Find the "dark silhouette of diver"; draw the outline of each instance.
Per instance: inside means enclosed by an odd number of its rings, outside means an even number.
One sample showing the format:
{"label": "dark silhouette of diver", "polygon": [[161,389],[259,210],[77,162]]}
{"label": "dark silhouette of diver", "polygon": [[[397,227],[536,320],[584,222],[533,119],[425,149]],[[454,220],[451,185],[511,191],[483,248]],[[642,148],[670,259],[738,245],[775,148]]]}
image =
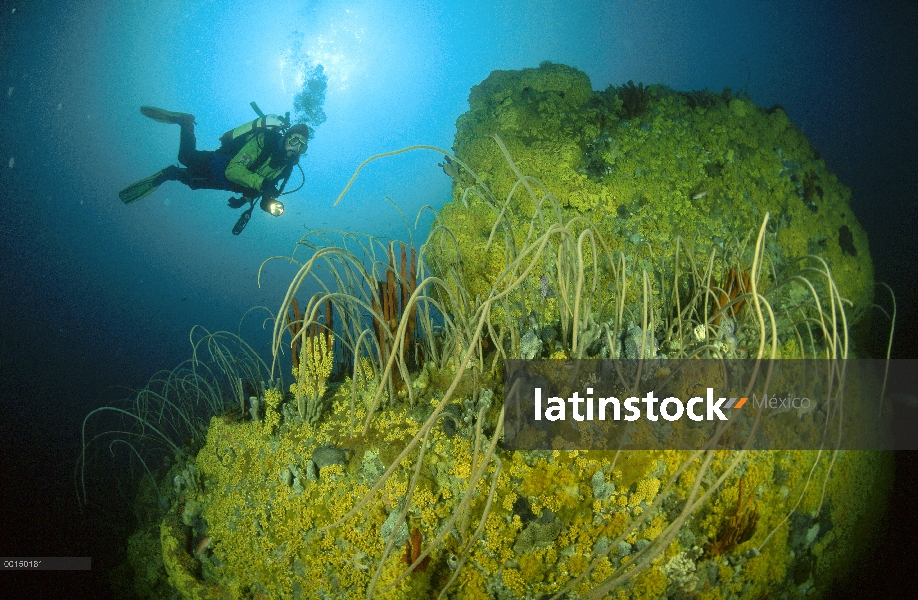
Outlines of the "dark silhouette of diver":
{"label": "dark silhouette of diver", "polygon": [[178,160],[185,168],[170,166],[145,179],[137,182],[118,193],[124,203],[134,202],[149,194],[166,181],[178,181],[193,189],[216,189],[241,194],[240,198],[231,197],[228,203],[231,208],[239,208],[248,202],[251,206],[240,218],[233,230],[237,236],[248,222],[256,199],[261,196],[260,208],[274,216],[283,214],[284,206],[278,199],[292,171],[307,148],[309,129],[304,123],[288,126],[289,120],[268,114],[225,133],[221,138],[221,147],[214,151],[197,150],[194,130],[195,120],[193,115],[144,106],[140,110],[143,115],[160,122],[179,125],[181,130]]}

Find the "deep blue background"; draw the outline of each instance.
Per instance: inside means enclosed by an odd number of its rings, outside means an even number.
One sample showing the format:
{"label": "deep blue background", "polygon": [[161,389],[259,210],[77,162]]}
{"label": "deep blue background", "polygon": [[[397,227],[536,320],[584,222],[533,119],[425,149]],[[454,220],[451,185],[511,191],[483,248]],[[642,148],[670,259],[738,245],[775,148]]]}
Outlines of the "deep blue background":
{"label": "deep blue background", "polygon": [[[237,331],[243,312],[255,305],[278,308],[293,270],[276,262],[267,268],[260,289],[254,275],[265,257],[290,254],[305,228],[333,228],[406,238],[405,228],[387,195],[411,217],[425,203],[437,207],[449,198],[449,180],[437,167],[433,152],[405,155],[369,166],[340,206],[331,205],[359,163],[369,155],[413,144],[451,146],[455,121],[467,108],[468,90],[494,70],[536,67],[543,59],[577,66],[590,76],[595,90],[626,82],[663,83],[678,90],[743,88],[759,106],[782,105],[853,194],[852,207],[869,234],[877,278],[894,287],[900,304],[895,357],[918,357],[918,235],[918,76],[918,7],[915,2],[725,2],[635,2],[499,1],[466,3],[407,0],[400,2],[119,1],[114,0],[0,2],[0,439],[0,555],[93,555],[97,566],[90,575],[37,574],[0,579],[27,582],[77,598],[97,584],[118,557],[119,514],[95,510],[79,515],[72,477],[82,415],[115,395],[112,386],[141,387],[157,369],[170,369],[189,356],[188,332],[193,325]],[[137,204],[125,206],[116,198],[118,189],[175,161],[179,128],[146,120],[137,110],[142,103],[195,113],[200,148],[213,149],[221,132],[253,117],[248,103],[254,99],[267,113],[291,110],[302,60],[322,63],[328,76],[327,115],[302,162],[307,185],[286,200],[288,211],[278,220],[258,212],[240,238],[229,234],[237,214],[224,206],[227,193],[189,190],[172,182]],[[902,478],[897,505],[902,523],[890,533],[890,556],[902,550],[897,539],[914,535],[915,499]],[[257,318],[241,323],[246,339],[261,349],[268,340]],[[894,570],[867,570],[865,577],[896,583]],[[429,220],[412,235],[423,240]]]}

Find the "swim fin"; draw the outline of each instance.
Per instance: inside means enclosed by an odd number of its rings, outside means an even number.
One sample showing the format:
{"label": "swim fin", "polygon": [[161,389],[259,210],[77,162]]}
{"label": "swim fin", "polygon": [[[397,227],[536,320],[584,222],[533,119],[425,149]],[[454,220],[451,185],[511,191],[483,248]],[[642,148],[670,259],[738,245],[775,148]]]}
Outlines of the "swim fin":
{"label": "swim fin", "polygon": [[125,203],[132,203],[145,197],[151,193],[166,181],[178,179],[182,169],[175,166],[169,166],[151,176],[136,182],[125,188],[119,192],[120,199]]}
{"label": "swim fin", "polygon": [[195,119],[192,114],[179,112],[175,112],[149,106],[140,106],[140,113],[156,121],[169,124],[195,124]]}

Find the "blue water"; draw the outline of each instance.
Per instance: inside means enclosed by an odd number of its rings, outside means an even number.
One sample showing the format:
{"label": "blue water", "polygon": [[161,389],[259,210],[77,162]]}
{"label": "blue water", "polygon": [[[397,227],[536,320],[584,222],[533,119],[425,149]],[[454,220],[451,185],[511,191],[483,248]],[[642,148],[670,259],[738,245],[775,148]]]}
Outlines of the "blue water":
{"label": "blue water", "polygon": [[[266,257],[289,255],[307,230],[329,228],[407,239],[406,227],[387,195],[412,219],[423,205],[440,206],[449,199],[450,185],[434,153],[413,153],[370,164],[338,207],[333,202],[361,161],[371,155],[415,144],[451,147],[456,118],[467,109],[468,90],[494,70],[534,67],[546,59],[585,70],[596,90],[626,82],[663,83],[675,89],[744,90],[759,106],[781,105],[853,194],[852,208],[869,233],[877,278],[896,289],[900,311],[895,356],[917,357],[918,159],[918,5],[914,2],[580,2],[544,1],[438,2],[430,0],[330,2],[42,0],[4,3],[0,5],[0,337],[0,429],[4,446],[0,474],[15,482],[0,500],[0,522],[12,522],[0,537],[0,555],[94,555],[104,564],[111,530],[78,515],[70,475],[79,443],[79,424],[85,412],[116,395],[110,386],[140,387],[158,369],[170,369],[189,356],[188,332],[195,325],[239,332],[260,349],[269,339],[260,316],[239,321],[251,306],[278,307],[294,270],[280,261],[268,264],[259,287],[255,276]],[[287,211],[277,219],[257,210],[241,237],[230,235],[239,212],[226,207],[227,192],[192,191],[173,181],[132,206],[120,203],[117,191],[177,160],[178,127],[147,120],[137,109],[146,104],[195,114],[199,149],[216,149],[221,133],[254,117],[249,101],[274,114],[292,110],[302,71],[318,64],[327,76],[325,116],[301,162],[306,185],[284,199]],[[425,218],[410,235],[423,240],[431,219]],[[301,182],[296,170],[287,189]]]}

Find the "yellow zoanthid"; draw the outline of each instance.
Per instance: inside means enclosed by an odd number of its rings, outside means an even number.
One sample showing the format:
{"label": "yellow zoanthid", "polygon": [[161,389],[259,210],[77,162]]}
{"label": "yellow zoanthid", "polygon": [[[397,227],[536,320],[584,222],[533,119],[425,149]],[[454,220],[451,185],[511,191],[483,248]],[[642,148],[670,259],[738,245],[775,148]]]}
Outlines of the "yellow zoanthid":
{"label": "yellow zoanthid", "polygon": [[299,368],[295,370],[294,375],[296,382],[291,385],[290,390],[295,396],[300,418],[312,422],[316,422],[321,414],[320,402],[326,391],[326,384],[333,367],[334,355],[332,349],[331,338],[327,338],[323,333],[307,337],[302,346],[299,362]]}

